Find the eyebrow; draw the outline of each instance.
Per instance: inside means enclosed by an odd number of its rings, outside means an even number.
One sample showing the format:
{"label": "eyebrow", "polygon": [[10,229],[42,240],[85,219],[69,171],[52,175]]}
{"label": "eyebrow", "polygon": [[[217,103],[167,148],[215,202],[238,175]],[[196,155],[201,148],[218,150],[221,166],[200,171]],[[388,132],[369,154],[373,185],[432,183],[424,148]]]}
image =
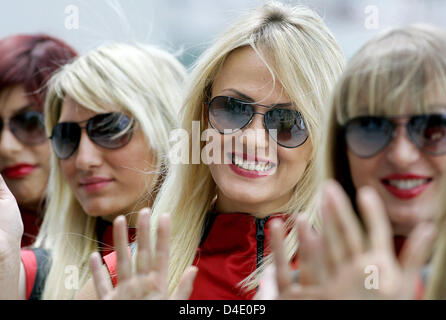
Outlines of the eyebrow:
{"label": "eyebrow", "polygon": [[[239,91],[235,89],[231,88],[227,88],[221,91],[225,92],[223,91],[229,91],[235,93],[238,97],[253,103],[254,104],[255,104],[255,100],[254,99]],[[270,105],[271,109],[272,108],[289,107],[294,105],[293,103],[289,102],[285,103],[281,103]],[[259,105],[261,105],[260,103]],[[264,104],[263,106],[265,106]]]}
{"label": "eyebrow", "polygon": [[31,109],[31,108],[36,106],[36,104],[32,103],[25,105],[16,110],[17,111],[13,113],[16,114],[18,114],[22,112],[28,110],[26,109]]}

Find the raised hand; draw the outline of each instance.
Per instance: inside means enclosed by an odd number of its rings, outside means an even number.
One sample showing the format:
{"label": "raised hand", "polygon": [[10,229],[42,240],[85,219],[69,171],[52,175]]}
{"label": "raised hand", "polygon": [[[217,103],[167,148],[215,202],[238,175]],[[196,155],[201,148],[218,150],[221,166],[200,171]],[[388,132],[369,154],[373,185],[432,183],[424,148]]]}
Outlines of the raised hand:
{"label": "raised hand", "polygon": [[[277,287],[276,296],[258,294],[260,298],[297,299],[413,299],[415,295],[415,286],[421,271],[430,254],[434,237],[435,229],[433,225],[425,223],[418,226],[409,237],[398,260],[394,251],[392,230],[382,202],[374,190],[367,187],[358,191],[358,203],[367,233],[362,228],[357,217],[352,209],[347,196],[340,186],[334,182],[328,182],[324,191],[323,218],[323,228],[321,234],[316,234],[309,226],[303,218],[298,218],[299,248],[299,281],[295,281],[284,254],[283,243],[283,230],[280,222],[275,222],[272,227],[272,247],[276,272],[267,272],[262,282],[271,287],[271,283],[275,283]],[[366,282],[373,271],[374,273],[374,283]]]}
{"label": "raised hand", "polygon": [[21,240],[23,233],[23,224],[18,206],[16,200],[7,186],[2,176],[0,176],[0,289],[0,299],[18,299],[18,293],[20,270],[20,250]]}
{"label": "raised hand", "polygon": [[138,213],[137,232],[137,237],[136,268],[132,269],[132,260],[129,253],[126,221],[124,217],[122,216],[116,218],[113,225],[113,233],[115,248],[117,256],[117,270],[118,284],[114,289],[110,283],[109,276],[104,269],[102,264],[102,260],[99,254],[95,253],[91,255],[90,265],[97,294],[99,298],[107,300],[112,299],[118,300],[133,299],[188,299],[193,289],[193,282],[197,271],[197,267],[189,267],[185,272],[177,288],[169,298],[168,291],[168,279],[169,243],[170,222],[169,217],[165,215],[160,218],[157,230],[157,239],[155,251],[152,255],[150,240],[150,212],[147,208]]}

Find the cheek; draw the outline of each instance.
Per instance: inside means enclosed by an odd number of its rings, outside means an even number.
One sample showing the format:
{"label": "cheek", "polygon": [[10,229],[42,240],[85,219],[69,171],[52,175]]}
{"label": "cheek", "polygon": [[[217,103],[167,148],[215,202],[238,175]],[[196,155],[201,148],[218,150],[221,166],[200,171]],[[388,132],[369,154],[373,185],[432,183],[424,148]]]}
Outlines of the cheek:
{"label": "cheek", "polygon": [[435,172],[436,170],[440,175],[444,175],[444,174],[446,170],[446,155],[442,155],[444,156],[431,157],[431,161],[430,161],[435,168]]}
{"label": "cheek", "polygon": [[59,160],[59,163],[62,173],[69,185],[72,185],[75,178],[76,169],[75,164],[73,158],[72,160],[73,157],[68,158],[70,159],[64,160]]}
{"label": "cheek", "polygon": [[50,148],[49,143],[45,143],[40,145],[30,148],[30,149],[33,154],[35,160],[39,165],[42,168],[47,171],[49,171],[50,163]]}
{"label": "cheek", "polygon": [[300,177],[307,166],[311,158],[312,150],[312,146],[309,140],[304,145],[296,148],[290,148],[278,147],[277,152],[278,159],[279,163],[279,169],[283,169],[287,175]]}
{"label": "cheek", "polygon": [[144,188],[146,184],[153,178],[154,174],[157,174],[156,161],[152,157],[152,153],[148,147],[145,144],[143,148],[137,148],[135,147],[127,148],[110,153],[105,156],[104,161],[107,166],[113,170],[114,177],[133,190]]}

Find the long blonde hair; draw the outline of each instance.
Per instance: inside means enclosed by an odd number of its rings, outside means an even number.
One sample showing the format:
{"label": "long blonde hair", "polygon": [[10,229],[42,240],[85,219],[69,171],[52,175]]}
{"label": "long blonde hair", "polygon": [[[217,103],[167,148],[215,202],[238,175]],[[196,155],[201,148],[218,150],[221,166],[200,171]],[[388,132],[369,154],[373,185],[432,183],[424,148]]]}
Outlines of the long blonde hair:
{"label": "long blonde hair", "polygon": [[443,30],[427,25],[418,24],[405,27],[388,30],[369,41],[352,57],[334,89],[331,101],[326,134],[326,140],[324,162],[321,166],[325,169],[324,178],[333,178],[340,182],[350,197],[351,201],[355,205],[356,194],[349,168],[347,156],[347,148],[344,135],[344,126],[348,120],[357,116],[368,115],[374,115],[393,116],[407,113],[407,106],[410,113],[426,113],[430,107],[427,102],[428,93],[446,91],[446,34]]}
{"label": "long blonde hair", "polygon": [[[130,113],[137,121],[147,140],[147,145],[142,147],[151,148],[153,156],[154,172],[159,177],[152,180],[152,185],[148,186],[146,196],[150,197],[156,183],[162,179],[163,169],[168,167],[167,153],[170,147],[169,138],[170,131],[178,126],[177,117],[182,99],[182,88],[185,75],[184,67],[171,54],[151,46],[139,44],[111,44],[99,47],[65,66],[50,81],[45,107],[45,123],[48,136],[59,119],[64,99],[68,96],[85,108],[99,113],[117,111]],[[73,194],[61,171],[60,162],[52,152],[48,192],[48,205],[43,223],[36,242],[34,246],[46,248],[51,251],[52,263],[43,294],[43,299],[71,299],[90,276],[88,262],[90,254],[98,250],[98,241],[96,231],[97,218],[87,215]],[[72,289],[65,285],[67,275],[65,273],[67,266],[75,266],[79,272],[79,283]]]}
{"label": "long blonde hair", "polygon": [[[302,6],[291,7],[277,2],[269,2],[243,17],[236,23],[207,50],[202,55],[194,66],[182,113],[182,127],[189,133],[188,146],[189,154],[192,154],[192,121],[200,121],[200,135],[206,127],[204,115],[204,103],[207,99],[216,75],[230,53],[237,48],[248,46],[252,47],[269,69],[274,79],[279,82],[303,115],[307,125],[313,149],[312,159],[295,187],[294,194],[282,212],[289,214],[297,210],[306,211],[312,220],[314,211],[311,203],[317,187],[317,168],[313,165],[320,152],[320,142],[323,128],[324,106],[328,99],[330,91],[342,69],[344,62],[344,57],[334,38],[321,19],[314,11]],[[212,201],[216,195],[216,186],[206,163],[173,165],[154,205],[152,216],[154,226],[161,213],[169,213],[172,221],[171,234],[171,262],[169,268],[169,290],[172,291],[178,283],[180,277],[186,268],[192,264],[201,238],[204,222]],[[289,258],[297,251],[296,232],[294,228],[287,238]],[[257,275],[250,277],[245,285],[250,289],[257,285]],[[201,148],[205,145],[202,141]]]}

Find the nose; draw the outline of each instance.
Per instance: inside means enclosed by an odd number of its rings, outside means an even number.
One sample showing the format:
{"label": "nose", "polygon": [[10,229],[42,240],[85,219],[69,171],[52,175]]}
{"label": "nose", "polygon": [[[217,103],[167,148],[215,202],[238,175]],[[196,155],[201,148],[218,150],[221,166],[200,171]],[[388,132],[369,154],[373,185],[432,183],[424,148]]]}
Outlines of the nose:
{"label": "nose", "polygon": [[251,122],[248,126],[244,128],[242,133],[239,137],[239,143],[240,143],[248,148],[248,150],[255,150],[256,148],[260,148],[264,149],[268,148],[268,138],[264,124],[264,115],[255,113]]}
{"label": "nose", "polygon": [[78,148],[73,156],[75,157],[75,164],[76,168],[84,171],[88,171],[92,169],[101,165],[103,161],[102,156],[102,150],[100,150],[100,147],[93,143],[88,136],[84,129],[82,132],[81,137]]}
{"label": "nose", "polygon": [[407,134],[405,126],[399,125],[395,132],[394,137],[387,149],[386,156],[389,162],[393,163],[396,167],[401,168],[409,168],[415,162],[420,158],[420,151],[418,147],[411,141]]}
{"label": "nose", "polygon": [[12,133],[8,128],[3,128],[3,129],[0,133],[1,134],[0,139],[0,155],[5,157],[10,156],[19,152],[23,149],[23,145]]}

